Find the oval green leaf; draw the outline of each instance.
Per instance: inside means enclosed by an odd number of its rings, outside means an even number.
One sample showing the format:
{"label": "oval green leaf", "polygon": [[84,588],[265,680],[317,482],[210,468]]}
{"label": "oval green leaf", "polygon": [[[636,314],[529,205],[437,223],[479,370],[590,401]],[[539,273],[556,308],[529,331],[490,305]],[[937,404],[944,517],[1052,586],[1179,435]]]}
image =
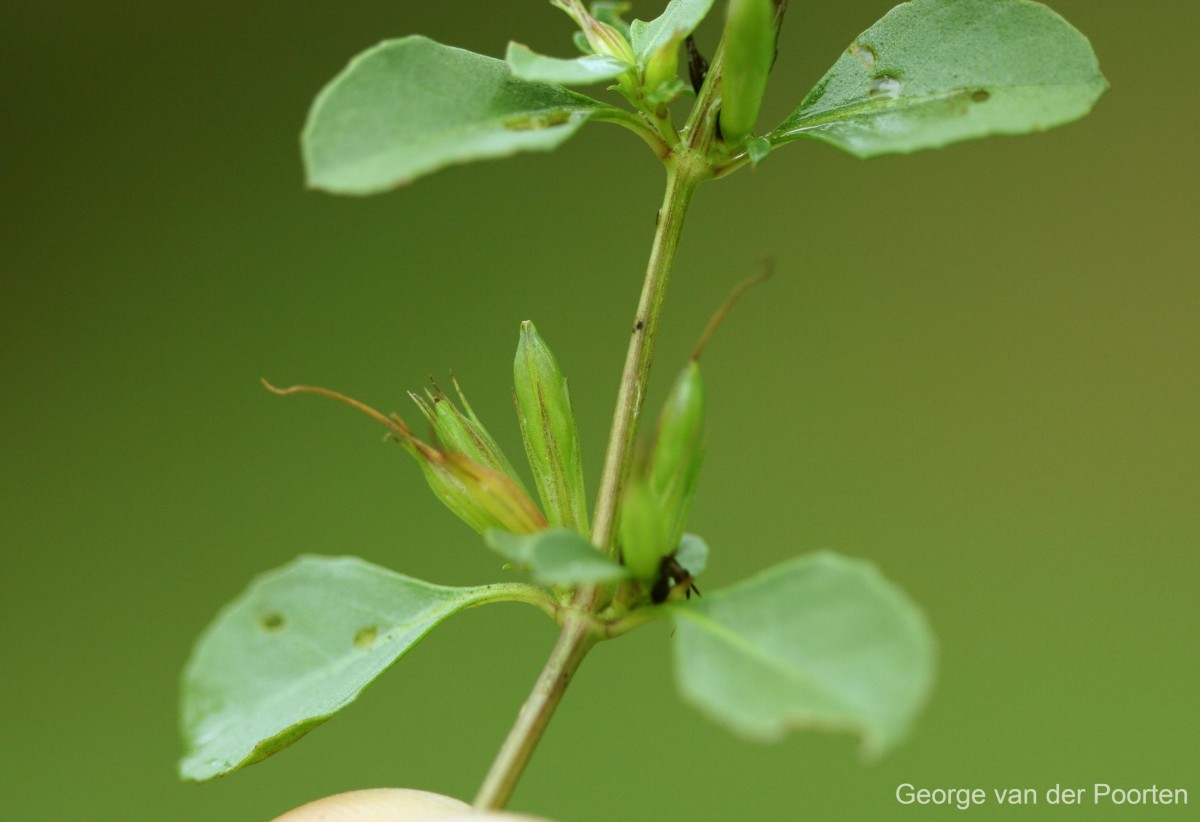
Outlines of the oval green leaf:
{"label": "oval green leaf", "polygon": [[536,594],[530,586],[505,584],[456,589],[426,583],[352,557],[331,558],[307,556],[257,578],[242,595],[223,610],[200,638],[184,672],[182,699],[182,728],[187,750],[178,768],[181,778],[199,781],[222,775],[261,760],[286,747],[354,700],[363,688],[423,638],[438,622],[468,607],[505,599],[531,599]]}
{"label": "oval green leaf", "polygon": [[1017,134],[1043,130],[1076,120],[1087,113],[1107,87],[1088,39],[1050,8],[1030,0],[914,0],[897,6],[857,38],[791,116],[768,137],[776,145],[804,137],[826,141],[859,157],[910,152],[994,134]]}
{"label": "oval green leaf", "polygon": [[883,578],[871,564],[822,553],[788,562],[726,590],[671,608],[677,628],[675,651],[677,680],[684,697],[715,720],[750,738],[771,741],[793,728],[838,729],[859,733],[867,754],[875,755],[891,747],[905,734],[932,686],[935,658],[934,640],[921,613],[903,592]]}
{"label": "oval green leaf", "polygon": [[548,57],[536,53],[520,43],[510,42],[506,54],[506,61],[515,77],[525,80],[566,85],[587,85],[615,79],[631,67],[608,55],[590,54],[570,59]]}
{"label": "oval green leaf", "polygon": [[557,86],[514,78],[505,62],[441,44],[423,37],[413,36],[383,43],[359,55],[316,98],[301,137],[308,185],[334,193],[364,195],[395,188],[447,165],[510,155],[520,151],[548,151],[566,141],[591,117],[612,107]]}

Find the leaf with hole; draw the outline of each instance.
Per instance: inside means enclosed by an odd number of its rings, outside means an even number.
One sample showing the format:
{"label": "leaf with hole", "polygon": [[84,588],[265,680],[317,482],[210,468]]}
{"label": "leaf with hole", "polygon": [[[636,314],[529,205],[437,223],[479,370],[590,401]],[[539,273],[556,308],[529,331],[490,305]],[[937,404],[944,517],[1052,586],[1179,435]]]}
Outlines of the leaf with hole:
{"label": "leaf with hole", "polygon": [[1107,87],[1088,39],[1050,8],[1030,0],[913,0],[896,7],[858,37],[808,95],[796,111],[768,136],[775,146],[803,137],[826,141],[860,157],[919,150],[994,134],[1017,134],[1040,131],[1076,120],[1087,113]]}
{"label": "leaf with hole", "polygon": [[592,99],[553,85],[515,78],[505,62],[441,44],[418,35],[383,43],[361,54],[316,97],[301,138],[308,185],[334,193],[363,195],[383,191],[403,184],[448,165],[509,155],[522,151],[547,151],[558,147],[591,118],[614,109]]}
{"label": "leaf with hole", "polygon": [[530,535],[518,535],[495,529],[489,530],[485,535],[486,542],[495,551],[518,566],[529,570],[538,580],[551,585],[575,585],[616,581],[629,578],[628,569],[601,552],[576,532],[561,528],[553,528]]}
{"label": "leaf with hole", "polygon": [[353,557],[336,558],[307,556],[257,578],[242,595],[223,610],[200,638],[183,675],[182,729],[187,749],[178,769],[183,779],[206,780],[260,761],[292,743],[354,700],[364,687],[421,640],[435,625],[458,611],[484,603],[509,599],[529,600],[540,595],[530,586],[509,584],[462,588],[438,586],[405,576]]}
{"label": "leaf with hole", "polygon": [[868,754],[877,754],[891,747],[904,735],[929,692],[934,674],[934,642],[922,614],[904,593],[867,564],[823,552],[784,563],[734,587],[671,608],[678,631],[674,644],[678,685],[686,699],[719,722],[748,737],[773,741],[792,728],[841,729],[859,733]]}

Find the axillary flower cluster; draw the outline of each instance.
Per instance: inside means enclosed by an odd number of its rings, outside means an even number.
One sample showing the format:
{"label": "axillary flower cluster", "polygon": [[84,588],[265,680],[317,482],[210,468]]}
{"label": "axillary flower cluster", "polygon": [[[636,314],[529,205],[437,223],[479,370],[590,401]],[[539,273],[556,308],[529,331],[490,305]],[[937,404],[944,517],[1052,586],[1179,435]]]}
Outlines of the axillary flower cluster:
{"label": "axillary flower cluster", "polygon": [[[590,529],[578,429],[565,376],[554,354],[531,322],[522,322],[514,366],[514,395],[523,441],[541,508],[534,502],[518,472],[469,404],[456,378],[451,377],[458,404],[435,384],[424,395],[408,392],[429,426],[431,443],[419,438],[398,414],[387,415],[336,391],[309,385],[278,388],[264,381],[267,388],[278,395],[309,393],[333,398],[361,411],[389,428],[389,436],[417,461],[431,490],[455,515],[480,534],[532,535],[551,529],[566,529],[586,539]],[[700,345],[675,382],[661,414],[653,445],[635,468],[623,494],[616,556],[627,569],[631,588],[621,598],[627,604],[647,598],[659,604],[675,590],[685,594],[691,587],[690,575],[673,558],[681,542],[703,458],[705,435],[704,392],[698,362]]]}
{"label": "axillary flower cluster", "polygon": [[[653,24],[627,23],[621,16],[630,6],[623,2],[595,2],[590,10],[579,0],[551,0],[552,4],[567,13],[580,28],[575,37],[576,47],[593,61],[591,68],[617,81],[612,89],[623,95],[635,109],[641,111],[671,145],[678,140],[668,106],[689,88],[678,76],[680,48],[686,43],[689,61],[690,91],[700,93],[709,65],[697,50],[689,26],[681,27],[654,49],[640,49],[643,42],[653,40]],[[736,147],[754,128],[775,56],[779,28],[787,0],[730,0],[726,22],[722,91],[723,102],[719,117],[721,138],[730,147]]]}

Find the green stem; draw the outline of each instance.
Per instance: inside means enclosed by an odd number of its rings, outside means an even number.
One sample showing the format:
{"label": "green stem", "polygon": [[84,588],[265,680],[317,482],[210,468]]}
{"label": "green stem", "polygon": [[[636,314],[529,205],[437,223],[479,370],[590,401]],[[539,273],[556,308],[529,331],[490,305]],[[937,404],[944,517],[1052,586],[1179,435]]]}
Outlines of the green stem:
{"label": "green stem", "polygon": [[669,280],[685,216],[696,186],[701,178],[681,154],[668,169],[668,178],[662,206],[655,217],[657,226],[641,294],[633,324],[604,463],[593,523],[592,543],[602,549],[611,549],[620,492],[627,474],[632,445],[637,429],[650,370],[653,350]]}
{"label": "green stem", "polygon": [[[644,398],[658,326],[686,212],[696,186],[707,175],[707,166],[689,151],[667,159],[668,177],[663,203],[657,215],[655,237],[634,322],[621,381],[593,520],[592,543],[603,550],[611,550],[621,489],[626,477]],[[478,810],[503,809],[577,667],[599,638],[591,615],[601,594],[597,586],[589,586],[580,590],[573,609],[583,613],[576,617],[565,615],[563,628],[554,649],[492,765],[473,803]]]}
{"label": "green stem", "polygon": [[567,619],[556,644],[533,689],[520,711],[516,720],[475,798],[474,807],[478,810],[500,809],[505,806],[563,694],[572,675],[597,639],[590,618],[580,619]]}

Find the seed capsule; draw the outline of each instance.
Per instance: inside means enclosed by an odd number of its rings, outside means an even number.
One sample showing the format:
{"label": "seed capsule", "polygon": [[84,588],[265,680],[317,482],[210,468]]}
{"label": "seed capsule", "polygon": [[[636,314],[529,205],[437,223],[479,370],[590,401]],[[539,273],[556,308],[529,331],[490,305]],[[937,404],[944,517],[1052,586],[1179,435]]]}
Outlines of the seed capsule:
{"label": "seed capsule", "polygon": [[623,491],[620,515],[620,534],[623,562],[635,577],[647,583],[655,583],[660,579],[663,560],[674,552],[680,541],[695,492],[705,449],[705,424],[704,389],[698,364],[694,359],[689,361],[674,383],[660,417],[655,441],[649,460],[635,468]]}
{"label": "seed capsule", "polygon": [[689,361],[674,383],[660,417],[650,468],[649,483],[654,492],[660,498],[667,524],[668,550],[673,550],[682,535],[695,491],[705,451],[705,391],[698,362],[694,359]]}
{"label": "seed capsule", "polygon": [[662,558],[672,551],[661,499],[644,477],[634,475],[625,487],[622,497],[619,532],[623,563],[636,578],[647,583],[654,583],[657,579]]}
{"label": "seed capsule", "polygon": [[550,523],[587,535],[589,528],[578,431],[572,409],[566,380],[554,356],[531,322],[522,322],[518,348],[514,363],[514,390],[524,443],[538,492]]}
{"label": "seed capsule", "polygon": [[776,5],[774,0],[730,0],[723,40],[725,51],[722,79],[722,100],[719,121],[721,132],[727,143],[738,143],[751,132],[757,119],[775,53],[776,37]]}

